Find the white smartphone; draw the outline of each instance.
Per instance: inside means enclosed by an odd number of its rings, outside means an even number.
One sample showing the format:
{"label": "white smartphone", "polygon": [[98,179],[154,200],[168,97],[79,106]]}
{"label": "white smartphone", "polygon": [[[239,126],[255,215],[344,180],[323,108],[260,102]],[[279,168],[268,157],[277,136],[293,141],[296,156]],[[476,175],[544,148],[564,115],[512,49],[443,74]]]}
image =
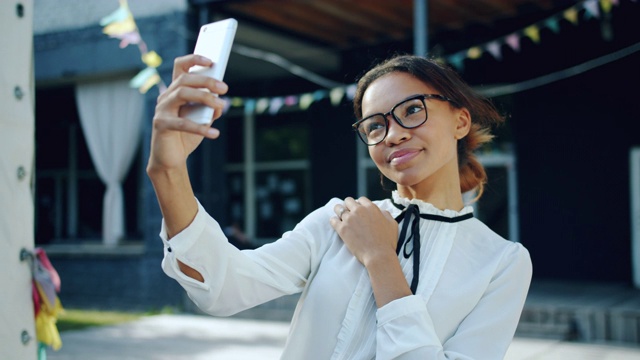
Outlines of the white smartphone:
{"label": "white smartphone", "polygon": [[[193,66],[188,72],[193,73],[202,74],[221,81],[224,76],[236,31],[237,27],[237,20],[230,18],[201,26],[193,54],[201,55],[211,59],[214,63],[212,67]],[[206,105],[191,103],[183,106],[183,116],[199,124],[206,124],[210,123],[215,111]],[[209,91],[204,88],[203,91]]]}

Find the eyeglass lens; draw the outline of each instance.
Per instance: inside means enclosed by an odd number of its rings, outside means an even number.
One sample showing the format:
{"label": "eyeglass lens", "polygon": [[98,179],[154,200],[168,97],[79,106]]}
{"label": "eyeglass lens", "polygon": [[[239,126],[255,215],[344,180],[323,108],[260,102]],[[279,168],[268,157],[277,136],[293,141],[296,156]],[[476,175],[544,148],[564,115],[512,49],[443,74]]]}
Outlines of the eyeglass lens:
{"label": "eyeglass lens", "polygon": [[[423,98],[415,98],[403,101],[394,107],[391,114],[400,125],[405,128],[414,128],[423,124],[427,119],[427,113]],[[368,118],[360,123],[358,127],[358,132],[361,138],[368,144],[375,144],[381,142],[387,134],[388,128],[388,123],[386,118],[381,113]]]}

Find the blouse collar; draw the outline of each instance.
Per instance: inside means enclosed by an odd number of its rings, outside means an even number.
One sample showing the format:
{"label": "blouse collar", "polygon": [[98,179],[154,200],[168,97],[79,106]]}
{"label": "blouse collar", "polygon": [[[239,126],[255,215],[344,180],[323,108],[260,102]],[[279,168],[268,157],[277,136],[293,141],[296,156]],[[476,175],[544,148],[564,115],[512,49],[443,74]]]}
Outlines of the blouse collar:
{"label": "blouse collar", "polygon": [[433,205],[431,203],[425,202],[419,199],[410,199],[400,196],[397,190],[392,191],[392,201],[396,204],[404,206],[402,207],[407,207],[412,204],[417,205],[419,209],[421,214],[430,214],[442,216],[447,217],[455,217],[467,214],[473,212],[473,206],[465,206],[462,210],[458,211],[447,209],[442,210],[437,208]]}

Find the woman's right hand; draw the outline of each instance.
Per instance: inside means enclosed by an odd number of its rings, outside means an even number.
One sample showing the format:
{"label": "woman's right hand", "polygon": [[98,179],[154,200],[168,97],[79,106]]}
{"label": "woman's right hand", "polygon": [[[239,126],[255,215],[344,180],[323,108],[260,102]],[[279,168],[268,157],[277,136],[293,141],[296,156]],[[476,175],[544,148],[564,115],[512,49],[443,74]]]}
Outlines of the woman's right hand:
{"label": "woman's right hand", "polygon": [[[213,139],[219,137],[219,131],[211,127],[211,123],[221,116],[225,102],[213,94],[224,95],[228,89],[226,83],[201,75],[191,74],[187,71],[194,65],[209,66],[213,65],[212,61],[201,56],[195,55],[187,55],[176,59],[174,63],[172,82],[168,88],[158,98],[153,123],[150,156],[147,170],[150,172],[171,170],[185,166],[187,157],[196,149],[205,137]],[[214,108],[214,116],[209,124],[197,124],[182,116],[181,107],[188,103],[199,103]],[[204,88],[208,89],[211,93],[200,90]]]}

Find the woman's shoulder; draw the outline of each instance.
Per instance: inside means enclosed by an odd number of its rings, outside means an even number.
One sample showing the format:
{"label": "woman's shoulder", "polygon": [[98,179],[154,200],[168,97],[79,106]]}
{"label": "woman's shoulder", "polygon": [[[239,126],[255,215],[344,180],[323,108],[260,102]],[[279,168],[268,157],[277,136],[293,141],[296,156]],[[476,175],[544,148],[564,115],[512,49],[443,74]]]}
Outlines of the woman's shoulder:
{"label": "woman's shoulder", "polygon": [[[528,285],[532,275],[533,267],[530,255],[528,251],[524,245],[518,242],[510,241],[499,235],[478,219],[472,218],[460,223],[452,251],[462,257],[455,257],[466,259],[466,263],[473,267],[475,266],[478,273],[483,269],[492,269],[491,273],[495,276],[498,274],[511,278],[518,282],[522,282],[522,286]],[[469,261],[470,257],[475,260]]]}
{"label": "woman's shoulder", "polygon": [[516,258],[529,259],[529,253],[525,246],[521,243],[509,240],[498,234],[477,218],[473,218],[466,221],[461,222],[457,238],[460,242],[476,249],[481,250],[492,256],[500,254],[509,258]]}
{"label": "woman's shoulder", "polygon": [[336,215],[333,209],[334,209],[335,205],[343,203],[343,200],[336,198],[331,198],[328,202],[321,206],[316,208],[305,216],[300,222],[297,227],[301,226],[308,226],[310,225],[326,227],[330,227],[328,219]]}
{"label": "woman's shoulder", "polygon": [[472,241],[484,243],[488,245],[499,246],[503,246],[511,242],[491,229],[483,222],[477,218],[475,217],[459,222],[459,234]]}

